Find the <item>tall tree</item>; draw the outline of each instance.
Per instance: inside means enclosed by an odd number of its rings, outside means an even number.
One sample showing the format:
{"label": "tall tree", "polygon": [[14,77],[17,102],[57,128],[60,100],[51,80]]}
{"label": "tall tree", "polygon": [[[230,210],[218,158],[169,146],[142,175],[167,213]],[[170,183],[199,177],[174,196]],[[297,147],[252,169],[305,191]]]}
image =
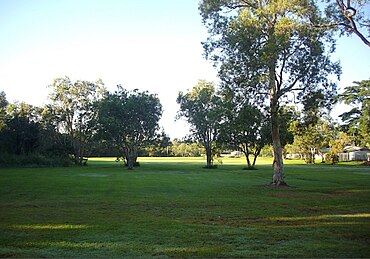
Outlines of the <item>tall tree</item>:
{"label": "tall tree", "polygon": [[162,114],[162,107],[157,96],[146,91],[140,92],[139,90],[129,91],[119,86],[115,93],[107,93],[105,97],[98,104],[98,108],[99,114],[98,119],[101,136],[111,145],[121,152],[126,161],[129,169],[133,169],[135,162],[136,162],[139,150],[145,148],[160,136],[158,133],[159,127],[158,123]]}
{"label": "tall tree", "polygon": [[353,107],[351,110],[340,115],[343,121],[348,133],[355,137],[356,141],[356,144],[370,147],[370,80],[364,80],[362,81],[355,81],[354,85],[346,87],[344,92],[339,95],[339,100]]}
{"label": "tall tree", "polygon": [[54,79],[54,83],[49,86],[53,91],[50,95],[51,105],[52,108],[58,123],[59,130],[68,134],[72,145],[74,158],[76,164],[82,165],[83,159],[95,131],[94,130],[93,124],[96,113],[93,105],[97,100],[101,98],[105,90],[104,85],[100,79],[95,82],[81,81],[72,82],[68,77]]}
{"label": "tall tree", "polygon": [[290,1],[280,0],[203,0],[200,4],[200,10],[204,23],[208,27],[210,36],[204,44],[206,57],[214,61],[218,65],[220,78],[226,83],[233,86],[235,90],[269,103],[269,110],[271,121],[271,131],[274,150],[274,156],[272,184],[276,186],[285,185],[282,151],[279,126],[280,122],[279,110],[283,101],[293,97],[293,92],[297,94],[297,101],[309,93],[318,89],[322,89],[322,93],[328,98],[336,93],[336,84],[330,81],[328,76],[333,73],[339,75],[340,71],[339,64],[330,62],[330,53],[335,50],[331,47],[332,40],[329,34],[322,28],[313,28],[310,22],[320,20],[319,13],[313,2],[297,0]]}
{"label": "tall tree", "polygon": [[213,160],[216,150],[216,142],[220,133],[220,125],[222,118],[220,111],[222,105],[220,96],[216,92],[215,87],[213,83],[202,80],[187,93],[180,92],[177,99],[177,103],[180,105],[180,109],[178,113],[178,117],[184,117],[191,126],[191,136],[205,148],[207,161],[206,168],[213,168]]}

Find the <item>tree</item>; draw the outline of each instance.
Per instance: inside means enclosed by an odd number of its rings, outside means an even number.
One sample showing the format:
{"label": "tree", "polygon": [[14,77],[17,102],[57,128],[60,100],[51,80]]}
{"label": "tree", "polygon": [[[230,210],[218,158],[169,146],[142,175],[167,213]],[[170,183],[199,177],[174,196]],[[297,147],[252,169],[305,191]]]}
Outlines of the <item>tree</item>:
{"label": "tree", "polygon": [[202,152],[202,151],[197,143],[189,143],[177,140],[178,139],[175,139],[171,148],[172,155],[176,157],[197,157],[201,156]]}
{"label": "tree", "polygon": [[[268,119],[258,107],[253,106],[246,101],[241,105],[239,100],[233,96],[233,93],[229,91],[225,91],[224,94],[228,102],[223,102],[223,106],[228,108],[225,121],[222,122],[221,127],[220,141],[232,147],[241,151],[245,155],[247,164],[247,169],[251,170],[255,168],[256,161],[263,147],[271,142],[270,125]],[[251,154],[253,156],[253,160],[249,159]]]}
{"label": "tree", "polygon": [[343,151],[344,147],[350,145],[353,139],[344,132],[337,132],[336,137],[331,140],[329,144],[330,148],[329,156],[331,160],[333,165],[338,161],[338,153],[344,152]]}
{"label": "tree", "polygon": [[365,11],[369,12],[370,2],[366,0],[354,0],[356,1],[346,0],[347,1],[342,0],[330,1],[325,1],[329,3],[325,10],[327,19],[318,24],[314,23],[315,26],[320,27],[327,27],[337,29],[340,31],[340,35],[349,34],[355,34],[366,45],[370,48],[370,41],[366,38],[364,30],[365,32],[367,29],[370,38],[370,21],[369,14]]}
{"label": "tree", "polygon": [[52,112],[57,122],[59,130],[68,134],[73,150],[74,159],[76,164],[82,165],[83,159],[87,151],[90,142],[95,132],[93,125],[96,114],[93,104],[102,97],[102,95],[105,89],[101,80],[97,80],[96,82],[82,81],[79,80],[73,83],[68,77],[54,79],[54,83],[49,86],[53,91],[50,95]]}
{"label": "tree", "polygon": [[145,149],[145,151],[141,151],[147,156],[154,157],[165,157],[169,156],[169,151],[171,145],[172,147],[172,144],[168,135],[167,136],[163,130],[161,133],[156,136],[152,143],[148,145]]}
{"label": "tree", "polygon": [[356,144],[370,147],[370,80],[365,80],[361,81],[355,81],[353,86],[346,87],[343,93],[339,95],[339,100],[344,103],[353,107],[351,110],[340,115],[344,123],[344,128],[346,128],[347,132],[354,136],[356,140]]}
{"label": "tree", "polygon": [[41,111],[39,108],[25,103],[24,102],[20,103],[16,103],[8,104],[7,109],[7,114],[6,125],[5,129],[2,133],[3,144],[2,147],[6,153],[18,155],[28,155],[36,151],[40,142],[40,123],[39,123]]}
{"label": "tree", "polygon": [[279,128],[280,121],[279,110],[283,101],[293,97],[293,92],[297,94],[297,100],[301,99],[307,94],[318,89],[328,98],[336,93],[336,84],[330,81],[328,76],[333,73],[339,75],[340,69],[339,64],[330,62],[330,53],[335,49],[331,47],[332,40],[329,33],[323,28],[313,28],[310,21],[316,21],[320,20],[319,12],[314,4],[308,1],[293,1],[277,0],[273,1],[249,0],[203,0],[200,4],[200,11],[203,17],[203,21],[208,28],[210,36],[204,44],[206,57],[215,62],[219,69],[219,75],[223,82],[234,87],[235,91],[239,91],[253,99],[257,99],[261,102],[269,102],[269,116],[271,120],[271,131],[274,150],[274,156],[272,184],[276,186],[285,185],[282,152],[282,146]]}
{"label": "tree", "polygon": [[40,122],[41,130],[42,137],[40,143],[41,149],[50,157],[54,157],[65,158],[74,152],[72,147],[71,140],[68,135],[65,131],[60,132],[61,130],[59,116],[56,112],[57,111],[49,104],[43,107],[41,114]]}
{"label": "tree", "polygon": [[120,151],[127,163],[128,169],[132,170],[136,162],[139,150],[144,148],[153,143],[155,139],[159,136],[158,131],[159,127],[158,123],[162,114],[162,107],[157,96],[146,91],[142,92],[136,89],[132,91],[128,91],[118,85],[116,93],[106,93],[105,97],[97,104],[99,113],[98,118],[99,127],[101,136],[105,139],[108,144],[113,146]]}
{"label": "tree", "polygon": [[187,93],[180,92],[178,95],[177,102],[180,105],[180,109],[178,113],[178,117],[184,117],[191,126],[191,134],[194,139],[202,145],[205,149],[207,162],[206,167],[211,169],[213,166],[213,158],[216,152],[216,142],[220,133],[219,128],[222,118],[220,111],[221,105],[222,105],[220,96],[216,92],[215,87],[213,83],[202,80]]}
{"label": "tree", "polygon": [[5,92],[1,91],[0,94],[0,131],[6,127],[6,108],[8,104],[8,101],[7,101]]}
{"label": "tree", "polygon": [[302,157],[309,164],[315,164],[315,155],[321,155],[323,163],[324,159],[322,149],[329,147],[329,141],[333,138],[331,133],[334,127],[330,121],[330,116],[329,118],[331,104],[332,100],[325,99],[325,95],[320,91],[312,91],[304,97],[302,101],[303,107],[300,113],[300,118],[297,117],[297,120],[291,124],[291,129],[294,133],[294,146],[298,148]]}
{"label": "tree", "polygon": [[321,129],[320,125],[316,124],[310,124],[306,125],[302,124],[300,125],[296,125],[295,130],[294,128],[295,133],[293,145],[294,147],[298,148],[299,152],[304,159],[307,164],[315,164],[315,154],[321,154],[320,151],[323,146],[324,141],[323,136],[320,131]]}

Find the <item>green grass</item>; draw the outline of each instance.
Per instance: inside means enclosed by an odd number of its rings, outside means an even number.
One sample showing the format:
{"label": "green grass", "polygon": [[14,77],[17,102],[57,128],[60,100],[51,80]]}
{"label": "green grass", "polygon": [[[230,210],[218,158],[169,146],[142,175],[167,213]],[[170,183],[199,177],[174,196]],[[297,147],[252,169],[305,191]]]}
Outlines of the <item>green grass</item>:
{"label": "green grass", "polygon": [[286,161],[286,180],[291,187],[279,189],[267,187],[272,175],[271,159],[259,159],[258,170],[252,171],[243,170],[244,159],[224,159],[217,169],[203,169],[204,162],[203,158],[139,158],[141,166],[130,172],[110,159],[90,159],[88,167],[52,168],[0,168],[0,257],[36,257],[105,258],[109,257],[148,258],[240,257],[314,257],[347,258],[370,257],[370,168],[344,164],[336,166],[318,165],[308,166],[296,161]]}

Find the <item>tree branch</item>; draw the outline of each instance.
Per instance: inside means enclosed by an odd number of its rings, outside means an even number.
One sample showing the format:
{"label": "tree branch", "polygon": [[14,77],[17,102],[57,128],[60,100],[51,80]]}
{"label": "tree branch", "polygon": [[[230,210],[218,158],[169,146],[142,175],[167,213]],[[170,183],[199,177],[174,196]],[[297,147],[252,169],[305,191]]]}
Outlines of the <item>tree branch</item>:
{"label": "tree branch", "polygon": [[[349,31],[354,33],[360,38],[363,43],[369,47],[370,47],[370,41],[358,30],[357,25],[354,19],[355,15],[357,14],[357,10],[351,6],[351,1],[347,0],[347,6],[346,3],[345,5],[343,0],[336,0],[336,2],[341,11],[343,15],[349,22],[349,24],[343,23],[345,22],[340,22],[324,24],[317,24],[311,20],[311,22],[310,20],[312,26],[318,28],[332,28],[341,26],[346,28]],[[370,27],[370,24],[365,24],[359,23],[361,26]]]}
{"label": "tree branch", "polygon": [[294,87],[297,83],[300,80],[305,76],[308,71],[308,69],[305,69],[307,70],[303,72],[301,76],[298,76],[290,85],[279,91],[281,93],[278,93],[278,98],[279,98],[288,92],[293,91],[304,90],[304,88],[294,88]]}

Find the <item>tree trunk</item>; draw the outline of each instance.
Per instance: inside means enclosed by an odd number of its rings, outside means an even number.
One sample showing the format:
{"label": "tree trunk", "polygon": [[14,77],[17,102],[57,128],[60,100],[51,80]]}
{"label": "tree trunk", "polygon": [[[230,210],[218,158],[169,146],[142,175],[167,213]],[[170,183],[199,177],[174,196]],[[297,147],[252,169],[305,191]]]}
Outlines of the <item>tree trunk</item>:
{"label": "tree trunk", "polygon": [[134,157],[132,155],[128,155],[126,159],[127,160],[127,164],[128,170],[132,170],[134,167]]}
{"label": "tree trunk", "polygon": [[278,57],[276,53],[277,53],[277,44],[275,36],[275,29],[273,24],[271,27],[267,29],[268,33],[268,39],[267,46],[269,49],[269,53],[270,55],[268,65],[267,64],[269,72],[268,79],[268,83],[270,94],[270,101],[271,123],[271,128],[273,147],[273,153],[274,157],[273,166],[273,170],[274,170],[271,184],[274,186],[285,186],[286,184],[284,180],[284,174],[283,159],[279,128],[279,97],[281,84],[280,86],[276,81],[276,76],[275,69],[276,71]]}
{"label": "tree trunk", "polygon": [[209,168],[211,168],[213,165],[213,159],[211,147],[207,147],[206,152],[206,157],[207,163],[206,167]]}
{"label": "tree trunk", "polygon": [[261,149],[262,148],[257,148],[253,155],[254,155],[252,167],[253,169],[255,166],[255,164],[258,156],[259,156]]}
{"label": "tree trunk", "polygon": [[253,169],[253,165],[252,167],[249,157],[249,152],[248,151],[246,152],[245,153],[247,164],[247,168],[248,170]]}
{"label": "tree trunk", "polygon": [[315,148],[311,148],[310,152],[311,150],[311,163],[314,164],[315,164],[315,159],[316,149]]}
{"label": "tree trunk", "polygon": [[[271,116],[271,129],[272,133],[273,151],[274,156],[273,167],[274,170],[271,184],[275,186],[285,186],[286,184],[284,180],[284,174],[283,159],[281,142],[280,138],[279,125],[279,105],[275,85],[271,89],[271,98],[270,102]],[[272,82],[274,85],[275,83],[273,80]]]}
{"label": "tree trunk", "polygon": [[272,185],[278,186],[282,186],[286,185],[285,181],[284,180],[284,171],[283,164],[282,149],[280,139],[279,126],[278,121],[278,117],[272,115],[272,132],[273,150],[274,156],[273,167],[274,171],[272,179]]}
{"label": "tree trunk", "polygon": [[126,156],[125,154],[128,170],[132,170],[133,169],[135,164],[137,160],[137,148],[135,147],[130,147],[126,148]]}

